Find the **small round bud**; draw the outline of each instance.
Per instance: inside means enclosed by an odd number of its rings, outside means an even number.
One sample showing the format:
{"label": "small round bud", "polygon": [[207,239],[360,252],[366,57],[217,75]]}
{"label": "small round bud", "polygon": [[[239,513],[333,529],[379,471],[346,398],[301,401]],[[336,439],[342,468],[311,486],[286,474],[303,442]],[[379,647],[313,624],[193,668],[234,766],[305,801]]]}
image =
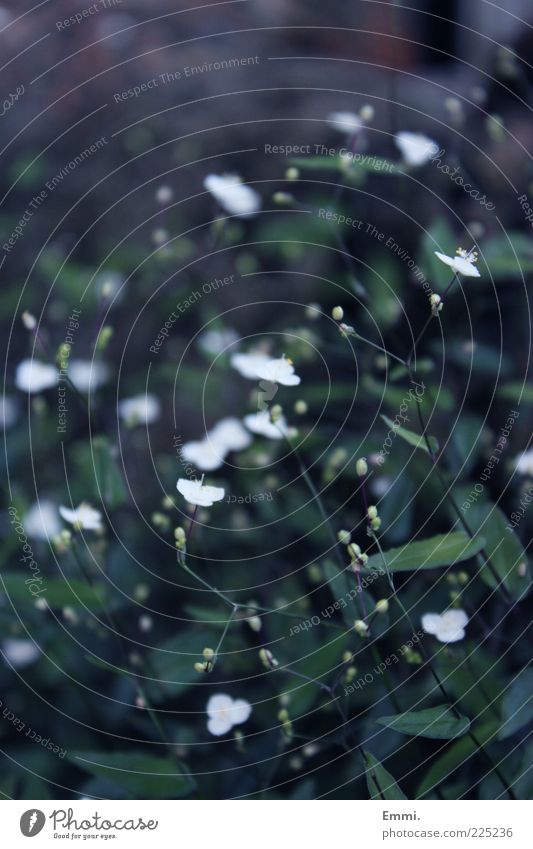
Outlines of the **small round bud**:
{"label": "small round bud", "polygon": [[196,662],[194,665],[194,670],[198,673],[204,673],[205,671],[205,664],[200,662]]}
{"label": "small round bud", "polygon": [[300,174],[299,170],[295,167],[290,167],[285,171],[285,176],[287,180],[296,180],[299,178]]}
{"label": "small round bud", "polygon": [[26,311],[22,313],[21,319],[24,326],[26,330],[31,331],[35,330],[37,326],[37,322],[34,316],[30,312]]}
{"label": "small round bud", "polygon": [[146,703],[145,699],[141,696],[140,695],[136,697],[136,706],[140,709],[145,709],[146,707]]}
{"label": "small round bud", "polygon": [[374,519],[378,517],[378,511],[376,506],[374,505],[370,505],[367,510],[367,515],[370,520]]}
{"label": "small round bud", "polygon": [[376,602],[375,607],[375,611],[379,614],[384,614],[388,612],[389,608],[389,603],[387,599],[381,599]]}
{"label": "small round bud", "polygon": [[465,571],[460,571],[457,576],[458,582],[462,585],[463,585],[467,584],[469,580],[469,576],[467,572]]}
{"label": "small round bud", "polygon": [[359,458],[356,463],[356,472],[359,477],[365,477],[368,472],[368,466],[366,458]]}
{"label": "small round bud", "polygon": [[337,537],[340,543],[347,546],[350,544],[351,540],[351,533],[348,531],[344,530],[340,530],[337,535]]}
{"label": "small round bud", "polygon": [[290,205],[294,202],[294,198],[291,194],[283,192],[276,192],[272,197],[273,202],[279,205],[284,205],[286,206]]}
{"label": "small round bud", "polygon": [[113,335],[114,331],[112,327],[108,326],[103,326],[98,335],[96,346],[99,351],[105,350]]}
{"label": "small round bud", "polygon": [[174,536],[177,544],[184,544],[186,540],[186,534],[184,529],[180,525],[174,529]]}
{"label": "small round bud", "polygon": [[270,415],[271,420],[274,424],[282,417],[283,411],[281,405],[277,404],[271,408]]}
{"label": "small round bud", "polygon": [[343,654],[342,659],[344,663],[349,663],[352,659],[353,656],[351,652],[347,650]]}
{"label": "small round bud", "polygon": [[332,310],[332,314],[331,312],[332,318],[336,321],[342,321],[344,317],[344,311],[342,307],[340,306],[335,306]]}
{"label": "small round bud", "polygon": [[371,121],[374,117],[375,111],[373,106],[369,104],[365,104],[359,111],[359,115],[362,121],[367,122]]}
{"label": "small round bud", "polygon": [[153,625],[153,618],[147,615],[142,615],[139,620],[139,626],[140,630],[144,633],[148,633],[152,629]]}
{"label": "small round bud", "polygon": [[263,665],[268,669],[273,669],[279,666],[278,662],[269,650],[263,648],[259,652],[259,657]]}
{"label": "small round bud", "polygon": [[294,410],[297,415],[305,415],[308,410],[308,406],[306,402],[300,399],[295,402],[294,406]]}
{"label": "small round bud", "polygon": [[350,543],[347,547],[347,551],[352,560],[356,560],[361,554],[361,550],[359,546],[355,543]]}
{"label": "small round bud", "polygon": [[357,673],[357,669],[355,666],[351,666],[347,668],[345,675],[345,679],[346,683],[350,683],[355,677]]}
{"label": "small round bud", "polygon": [[354,629],[357,634],[362,637],[366,636],[369,630],[368,625],[362,620],[355,620],[354,625]]}
{"label": "small round bud", "polygon": [[158,203],[163,204],[167,204],[172,200],[174,195],[173,191],[171,187],[166,185],[158,188],[156,192],[156,199]]}
{"label": "small round bud", "polygon": [[260,616],[255,615],[250,617],[246,620],[249,626],[253,632],[258,633],[262,630],[262,621]]}
{"label": "small round bud", "polygon": [[205,660],[208,661],[212,661],[215,655],[214,650],[208,647],[207,647],[205,648],[204,648],[202,653]]}
{"label": "small round bud", "polygon": [[381,528],[381,524],[382,524],[381,518],[377,517],[371,519],[370,524],[372,531],[377,531]]}

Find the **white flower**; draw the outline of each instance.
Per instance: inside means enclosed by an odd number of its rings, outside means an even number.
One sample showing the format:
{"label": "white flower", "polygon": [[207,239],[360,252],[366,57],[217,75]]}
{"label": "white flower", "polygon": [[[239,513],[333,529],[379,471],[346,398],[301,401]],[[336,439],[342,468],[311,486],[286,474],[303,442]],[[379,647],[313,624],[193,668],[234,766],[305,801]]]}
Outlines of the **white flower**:
{"label": "white flower", "polygon": [[329,114],[327,121],[328,125],[334,129],[344,133],[352,135],[360,131],[363,126],[363,122],[359,116],[354,113],[343,111],[337,111]]}
{"label": "white flower", "polygon": [[118,405],[119,415],[123,419],[129,424],[151,424],[159,419],[161,411],[161,407],[159,399],[155,396],[151,394],[142,394],[130,398],[121,400]]}
{"label": "white flower", "polygon": [[183,459],[193,464],[202,471],[212,471],[221,467],[228,452],[242,450],[251,445],[252,439],[239,420],[230,416],[222,420],[200,441],[192,441],[184,444],[181,451]]}
{"label": "white flower", "polygon": [[67,374],[73,384],[78,391],[84,393],[93,392],[99,387],[105,383],[109,375],[109,369],[105,364],[100,362],[87,360],[74,359],[69,362]]}
{"label": "white flower", "polygon": [[199,441],[193,441],[183,444],[181,451],[181,455],[184,460],[202,471],[212,471],[221,467],[224,461],[225,453],[215,444],[206,439]]}
{"label": "white flower", "polygon": [[440,641],[444,643],[450,643],[462,640],[465,636],[465,627],[469,621],[467,615],[463,610],[453,609],[440,614],[430,613],[423,615],[421,621],[423,630],[427,633],[435,636]]}
{"label": "white flower", "polygon": [[459,247],[456,252],[456,256],[451,257],[436,251],[435,254],[440,261],[449,266],[457,273],[461,274],[464,276],[477,277],[481,276],[478,270],[475,266],[475,262],[477,262],[477,254],[474,250],[469,252]]}
{"label": "white flower", "polygon": [[437,154],[439,150],[438,146],[433,140],[422,134],[413,133],[404,131],[398,133],[393,137],[396,145],[399,149],[406,164],[413,166],[420,166],[425,164]]}
{"label": "white flower", "polygon": [[208,441],[217,446],[220,450],[228,452],[244,450],[251,444],[252,440],[249,434],[238,419],[233,417],[227,417],[216,424],[208,435]]}
{"label": "white flower", "polygon": [[231,365],[244,377],[250,379],[258,379],[258,369],[271,360],[269,356],[259,351],[247,353],[236,353],[231,356],[230,361]]}
{"label": "white flower", "polygon": [[102,529],[102,514],[86,503],[82,503],[74,510],[61,506],[59,508],[59,512],[63,519],[73,525],[76,529],[93,530],[97,531]]}
{"label": "white flower", "polygon": [[258,366],[257,371],[257,376],[261,379],[267,380],[271,382],[288,386],[300,385],[301,378],[294,374],[294,367],[291,361],[283,357],[278,359],[272,359],[263,364]]}
{"label": "white flower", "polygon": [[30,393],[37,393],[56,385],[58,377],[58,372],[55,367],[41,362],[35,359],[26,359],[17,366],[15,379],[15,383],[18,389]]}
{"label": "white flower", "polygon": [[8,638],[3,641],[2,646],[2,650],[8,662],[15,668],[23,668],[34,662],[40,656],[40,650],[32,640],[20,638]]}
{"label": "white flower", "polygon": [[32,505],[28,510],[23,519],[22,523],[25,531],[28,536],[37,539],[50,540],[56,536],[61,531],[62,527],[61,523],[57,514],[57,505],[51,501],[46,499],[42,499]]}
{"label": "white flower", "polygon": [[224,488],[215,487],[207,485],[203,485],[203,478],[199,481],[180,478],[177,483],[177,489],[189,503],[196,506],[209,507],[214,503],[223,499],[225,494]]}
{"label": "white flower", "polygon": [[533,475],[533,447],[529,451],[525,452],[517,457],[514,462],[515,468],[518,473],[528,475]]}
{"label": "white flower", "polygon": [[8,429],[14,425],[18,417],[18,406],[16,402],[12,397],[4,395],[0,395],[0,427]]}
{"label": "white flower", "polygon": [[213,355],[216,355],[226,350],[238,340],[238,334],[232,329],[226,329],[220,330],[212,329],[201,334],[198,340],[198,345],[206,352]]}
{"label": "white flower", "polygon": [[247,721],[251,714],[252,708],[249,702],[243,699],[239,699],[235,700],[230,696],[226,694],[214,694],[209,700],[206,707],[207,717],[208,715],[207,727],[210,733],[215,736],[220,736],[229,732],[235,725],[239,725]]}
{"label": "white flower", "polygon": [[289,437],[296,436],[297,430],[288,426],[285,417],[282,415],[278,418],[275,424],[271,422],[269,411],[266,410],[244,416],[244,422],[247,428],[254,433],[265,436],[270,439],[279,440],[285,436]]}
{"label": "white flower", "polygon": [[204,178],[204,186],[215,198],[225,211],[233,215],[244,217],[248,217],[257,213],[261,207],[261,199],[258,193],[248,186],[243,184],[240,177],[226,174],[221,176],[212,174]]}

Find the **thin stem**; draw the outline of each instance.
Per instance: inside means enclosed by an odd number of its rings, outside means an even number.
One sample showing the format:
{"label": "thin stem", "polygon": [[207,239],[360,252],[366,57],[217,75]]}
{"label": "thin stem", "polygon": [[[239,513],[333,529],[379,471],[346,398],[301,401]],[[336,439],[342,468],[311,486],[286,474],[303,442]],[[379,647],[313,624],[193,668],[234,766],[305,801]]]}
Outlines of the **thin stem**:
{"label": "thin stem", "polygon": [[[444,698],[446,702],[455,715],[460,719],[461,715],[458,706],[460,703],[460,699],[454,699],[444,685],[422,643],[420,643],[420,649],[429,670]],[[512,799],[516,799],[513,789],[508,783],[498,766],[487,752],[483,745],[477,738],[473,731],[469,730],[468,735],[474,743],[478,751],[485,759],[499,779],[506,791]],[[374,540],[378,548],[389,582],[394,599],[402,611],[407,621],[412,632],[415,633],[413,623],[395,588],[394,582],[379,539],[374,533]]]}
{"label": "thin stem", "polygon": [[154,726],[162,740],[169,748],[173,752],[172,745],[151,705],[145,690],[137,675],[132,669],[128,659],[127,652],[124,647],[117,627],[113,617],[95,583],[87,570],[78,550],[78,542],[75,536],[72,540],[72,550],[76,561],[87,583],[97,597],[109,627],[116,642],[124,667],[123,671],[127,672],[134,682],[138,695]]}

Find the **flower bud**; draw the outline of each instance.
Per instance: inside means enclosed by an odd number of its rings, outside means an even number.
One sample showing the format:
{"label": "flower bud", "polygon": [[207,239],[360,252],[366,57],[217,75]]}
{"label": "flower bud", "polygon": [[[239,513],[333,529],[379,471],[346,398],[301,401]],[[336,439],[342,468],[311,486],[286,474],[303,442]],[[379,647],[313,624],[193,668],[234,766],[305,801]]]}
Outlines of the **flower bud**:
{"label": "flower bud", "polygon": [[332,310],[332,317],[334,320],[339,322],[343,320],[344,316],[344,312],[342,307],[340,306],[335,306]]}
{"label": "flower bud", "polygon": [[294,405],[294,410],[297,415],[304,415],[308,412],[308,407],[307,403],[303,400],[297,400]]}
{"label": "flower bud", "polygon": [[259,657],[263,665],[268,669],[273,669],[279,666],[279,662],[277,661],[269,650],[262,648],[259,652]]}
{"label": "flower bud", "polygon": [[201,673],[205,672],[205,668],[204,663],[199,662],[195,662],[197,663],[194,663],[194,669],[197,673]]}
{"label": "flower bud", "polygon": [[374,505],[369,505],[367,511],[367,515],[370,520],[374,519],[378,517],[378,511],[376,506]]}
{"label": "flower bud", "polygon": [[376,602],[375,607],[375,611],[379,614],[384,614],[388,612],[389,608],[389,603],[387,599],[381,599]]}
{"label": "flower bud", "polygon": [[286,179],[289,180],[296,180],[299,178],[300,174],[299,170],[295,167],[291,167],[286,170],[285,175]]}
{"label": "flower bud", "polygon": [[273,202],[277,204],[286,206],[290,205],[294,202],[294,198],[291,194],[283,192],[276,192],[272,197]]}
{"label": "flower bud", "polygon": [[98,335],[96,346],[97,350],[102,351],[106,348],[111,339],[113,335],[114,331],[112,327],[105,325],[107,326],[102,327]]}
{"label": "flower bud", "polygon": [[430,298],[430,302],[432,314],[435,316],[442,310],[443,306],[442,300],[439,294],[433,293]]}
{"label": "flower bud", "polygon": [[368,472],[368,466],[366,458],[359,458],[356,463],[356,472],[359,477],[365,477]]}
{"label": "flower bud", "polygon": [[369,104],[365,104],[359,111],[359,115],[362,121],[366,122],[370,122],[374,117],[375,111],[373,106]]}
{"label": "flower bud", "polygon": [[205,660],[208,661],[212,661],[215,655],[215,653],[213,649],[207,647],[205,648],[204,648],[202,653]]}
{"label": "flower bud", "polygon": [[337,535],[338,541],[342,544],[347,546],[350,545],[351,539],[351,532],[344,530],[340,530]]}
{"label": "flower bud", "polygon": [[359,546],[355,543],[350,543],[347,548],[348,555],[353,559],[351,560],[356,560],[361,554],[361,550]]}
{"label": "flower bud", "polygon": [[277,404],[271,408],[270,415],[271,420],[274,424],[281,418],[283,411],[281,405]]}
{"label": "flower bud", "polygon": [[22,322],[26,330],[31,331],[35,330],[37,326],[37,322],[34,316],[30,312],[24,311],[21,317]]}
{"label": "flower bud", "polygon": [[382,524],[381,518],[377,517],[371,519],[370,524],[372,531],[377,531],[381,528],[381,524]]}
{"label": "flower bud", "polygon": [[354,625],[354,629],[357,634],[362,637],[366,636],[369,630],[368,625],[362,620],[355,620]]}

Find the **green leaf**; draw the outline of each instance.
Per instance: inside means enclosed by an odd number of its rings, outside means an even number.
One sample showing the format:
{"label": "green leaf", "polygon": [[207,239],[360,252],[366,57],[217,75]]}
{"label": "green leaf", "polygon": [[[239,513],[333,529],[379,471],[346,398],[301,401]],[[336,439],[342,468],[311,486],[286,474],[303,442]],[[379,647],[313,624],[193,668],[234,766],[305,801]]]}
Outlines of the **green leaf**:
{"label": "green leaf", "polygon": [[522,544],[510,525],[506,516],[498,506],[490,502],[474,503],[465,511],[465,518],[471,529],[483,535],[486,541],[483,547],[488,558],[480,572],[480,577],[492,589],[498,585],[496,574],[513,599],[518,600],[525,597],[531,586],[531,577],[529,564]]}
{"label": "green leaf", "polygon": [[529,667],[519,673],[506,693],[504,697],[502,709],[502,724],[497,738],[501,740],[506,739],[528,724],[533,721],[533,668]]}
{"label": "green leaf", "polygon": [[370,752],[365,751],[364,753],[367,787],[372,799],[391,800],[403,800],[407,799],[395,780],[392,776]]}
{"label": "green leaf", "polygon": [[[465,769],[466,761],[478,750],[476,744],[471,737],[465,737],[454,742],[438,760],[432,764],[417,791],[416,798],[421,798],[451,776],[458,768]],[[491,741],[498,729],[498,723],[493,720],[483,725],[475,728],[475,738],[483,745]]]}
{"label": "green leaf", "polygon": [[502,385],[497,392],[498,397],[508,400],[516,404],[522,403],[527,404],[533,404],[533,386],[517,381],[515,382],[509,382]]}
{"label": "green leaf", "polygon": [[389,176],[403,172],[390,160],[380,157],[371,155],[351,160],[348,168],[344,158],[337,156],[311,156],[291,159],[290,163],[299,169],[336,171],[341,173],[348,178],[359,171],[364,171],[377,174]]}
{"label": "green leaf", "polygon": [[[410,571],[448,566],[468,559],[476,555],[485,546],[485,539],[477,536],[473,541],[465,534],[461,532],[456,532],[437,536],[424,540],[412,542],[400,547],[391,549],[383,553],[388,568],[392,572]],[[374,554],[369,559],[364,570],[384,570],[383,560],[380,554]]]}
{"label": "green leaf", "polygon": [[68,757],[77,767],[99,777],[102,777],[120,786],[130,798],[139,799],[179,798],[190,794],[196,787],[194,780],[179,761],[172,759],[146,755],[133,752],[129,753],[87,752],[72,752]]}
{"label": "green leaf", "polygon": [[461,716],[457,717],[446,704],[437,707],[418,711],[407,712],[391,716],[378,718],[377,724],[387,727],[399,733],[411,736],[419,736],[432,739],[453,739],[464,735],[470,729],[470,721],[467,717]]}
{"label": "green leaf", "polygon": [[[100,609],[102,605],[101,598],[105,598],[105,594],[100,587],[97,594],[85,581],[70,578],[66,580],[43,576],[43,581],[39,587],[43,590],[39,597],[44,598],[51,608],[62,608],[67,606],[76,607],[87,607],[92,610]],[[18,604],[28,604],[32,597],[25,582],[25,577],[18,573],[2,573],[0,581],[0,586],[16,606]],[[32,579],[30,573],[28,580]]]}
{"label": "green leaf", "polygon": [[[409,444],[416,448],[419,448],[428,454],[430,453],[427,445],[425,437],[415,433],[407,429],[397,425],[390,419],[386,416],[382,414],[381,417],[388,426],[396,435],[401,437]],[[438,442],[435,437],[429,435],[428,439],[433,453],[437,452],[439,448]]]}

